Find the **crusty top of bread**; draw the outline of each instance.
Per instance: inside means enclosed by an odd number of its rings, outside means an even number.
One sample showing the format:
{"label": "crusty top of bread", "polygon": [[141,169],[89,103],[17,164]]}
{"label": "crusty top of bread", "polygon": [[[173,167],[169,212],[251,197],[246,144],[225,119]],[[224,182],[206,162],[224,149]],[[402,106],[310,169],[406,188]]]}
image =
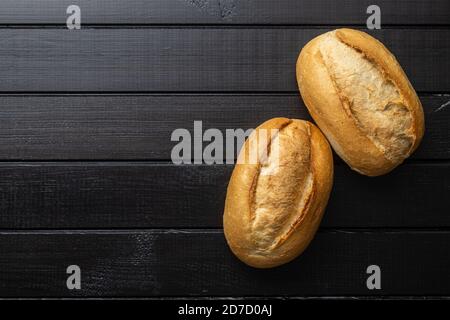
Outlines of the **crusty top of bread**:
{"label": "crusty top of bread", "polygon": [[314,180],[312,176],[310,161],[311,157],[310,126],[298,121],[291,121],[274,136],[271,142],[272,146],[278,144],[280,149],[278,153],[270,152],[268,158],[260,166],[260,172],[256,177],[250,196],[252,220],[251,229],[255,245],[253,254],[266,254],[283,243],[296,224],[301,222],[308,207],[308,203],[313,191]]}
{"label": "crusty top of bread", "polygon": [[414,151],[422,138],[424,129],[422,107],[415,92],[394,56],[376,39],[363,32],[350,29],[339,29],[316,37],[303,48],[297,63],[297,74],[299,86],[303,99],[313,117],[327,137],[337,153],[356,170],[367,175],[378,175],[388,172],[400,163]]}
{"label": "crusty top of bread", "polygon": [[319,45],[319,51],[346,112],[354,119],[356,124],[367,136],[385,155],[388,159],[394,162],[400,160],[408,153],[412,146],[414,138],[412,130],[412,118],[411,113],[407,107],[403,105],[403,100],[395,84],[383,75],[381,70],[362,53],[340,41],[334,32],[325,34],[323,41]]}
{"label": "crusty top of bread", "polygon": [[[224,229],[227,240],[233,252],[244,262],[255,267],[263,268],[277,266],[293,259],[304,250],[312,238],[318,226],[328,199],[332,184],[333,164],[331,150],[325,138],[313,124],[303,120],[276,118],[268,121],[257,128],[247,140],[242,148],[228,187],[224,217]],[[267,156],[259,156],[257,163],[246,162],[241,158],[253,152],[261,129],[269,130],[277,129],[276,134],[270,134],[268,141],[269,146]]]}

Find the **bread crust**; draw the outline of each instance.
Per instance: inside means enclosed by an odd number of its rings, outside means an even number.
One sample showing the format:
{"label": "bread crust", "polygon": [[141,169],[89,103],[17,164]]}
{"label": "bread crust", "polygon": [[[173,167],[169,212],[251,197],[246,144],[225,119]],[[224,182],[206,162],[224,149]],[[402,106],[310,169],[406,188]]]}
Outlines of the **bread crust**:
{"label": "bread crust", "polygon": [[[320,35],[309,42],[301,51],[297,61],[296,71],[298,84],[301,95],[312,117],[325,135],[336,152],[352,169],[369,176],[376,176],[384,174],[395,168],[417,148],[424,134],[424,119],[422,106],[418,97],[403,70],[395,58],[383,44],[366,33],[350,29],[339,29]],[[349,113],[348,108],[342,100],[342,95],[332,78],[319,48],[330,34],[347,46],[362,54],[375,68],[381,72],[383,78],[390,83],[393,83],[401,99],[402,105],[407,108],[412,120],[408,130],[411,144],[401,156],[394,159],[388,157],[386,151],[377,146],[374,142]]]}
{"label": "bread crust", "polygon": [[[317,127],[309,122],[301,120],[281,118],[274,118],[260,125],[243,145],[238,159],[252,151],[252,140],[256,138],[258,131],[262,129],[278,129],[279,135],[286,134],[279,144],[281,151],[280,157],[298,156],[298,159],[306,159],[297,163],[292,163],[291,158],[287,159],[286,165],[281,161],[278,170],[297,169],[288,165],[299,166],[298,173],[280,172],[289,176],[288,180],[275,174],[271,179],[276,181],[268,187],[258,180],[261,176],[262,169],[260,160],[256,163],[244,163],[238,160],[231,177],[228,187],[223,220],[225,237],[232,251],[240,260],[249,265],[258,268],[268,268],[278,266],[290,261],[302,253],[312,239],[319,225],[331,191],[333,178],[333,162],[331,149],[326,139]],[[273,209],[266,212],[259,211],[257,198],[262,198],[261,203],[269,202],[268,206]],[[291,145],[293,141],[308,147],[298,148]],[[291,206],[290,199],[298,199],[299,205]],[[297,154],[302,153],[308,155],[303,158]],[[272,134],[269,144],[276,138]],[[284,210],[283,204],[288,209]],[[262,219],[259,215],[265,215]]]}

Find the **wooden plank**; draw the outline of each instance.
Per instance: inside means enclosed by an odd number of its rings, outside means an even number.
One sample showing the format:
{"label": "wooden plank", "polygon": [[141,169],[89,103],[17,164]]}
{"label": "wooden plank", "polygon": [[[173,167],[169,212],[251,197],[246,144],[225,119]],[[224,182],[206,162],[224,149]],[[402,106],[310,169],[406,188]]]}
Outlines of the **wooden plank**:
{"label": "wooden plank", "polygon": [[[308,40],[330,29],[280,28],[169,28],[83,29],[75,32],[64,29],[0,29],[2,44],[0,48],[0,92],[48,92],[52,91],[75,92],[103,92],[108,91],[135,92],[140,91],[159,92],[298,92],[295,76],[295,65],[299,51]],[[450,91],[450,29],[383,29],[372,32],[394,52],[418,91],[445,93]]]}
{"label": "wooden plank", "polygon": [[[450,265],[450,232],[404,231],[353,232],[346,230],[319,232],[309,248],[300,258],[285,266],[269,270],[252,269],[239,262],[229,251],[221,230],[212,231],[204,230],[151,230],[147,231],[77,231],[28,233],[18,232],[0,232],[0,296],[66,297],[75,296],[237,296],[322,296],[355,295],[373,296],[382,295],[450,295],[450,278],[448,272]],[[81,268],[81,290],[67,290],[66,285],[66,268],[73,263]],[[368,290],[366,286],[366,268],[374,264],[381,268],[381,290]]]}
{"label": "wooden plank", "polygon": [[[82,23],[87,24],[269,24],[295,24],[356,24],[365,25],[367,17],[366,8],[374,3],[367,0],[346,0],[337,2],[333,0],[257,0],[248,1],[228,0],[224,1],[216,0],[129,0],[125,2],[118,0],[79,0],[75,2],[81,8],[82,16]],[[417,0],[408,0],[398,1],[380,0],[375,3],[381,8],[383,25],[399,25],[404,24],[425,25],[448,24],[450,20],[450,8],[447,0],[432,0],[425,2]],[[0,4],[0,24],[66,24],[66,8],[74,1],[64,0],[57,1],[51,0],[2,0]]]}
{"label": "wooden plank", "polygon": [[[226,129],[245,129],[254,128],[267,119],[279,116],[312,120],[297,93],[287,95],[84,95],[35,96],[0,95],[0,160],[106,160],[110,159],[119,160],[171,160],[171,150],[179,142],[170,140],[172,132],[178,128],[187,128],[193,135],[194,121],[202,121],[203,130],[218,128],[225,137]],[[450,107],[440,107],[450,101],[450,95],[422,95],[421,99],[424,106],[426,118],[426,135],[420,147],[412,157],[416,159],[450,159],[450,134],[448,127],[450,120]]]}
{"label": "wooden plank", "polygon": [[[212,166],[202,165],[175,166],[170,164],[109,162],[105,163],[0,163],[0,229],[42,229],[61,228],[68,229],[117,228],[220,228],[227,185],[233,166],[217,165]],[[416,163],[403,165],[387,176],[375,178],[368,178],[353,172],[345,165],[336,165],[334,189],[322,225],[327,228],[350,227],[430,227],[450,227],[449,207],[450,177],[449,164],[422,164]]]}

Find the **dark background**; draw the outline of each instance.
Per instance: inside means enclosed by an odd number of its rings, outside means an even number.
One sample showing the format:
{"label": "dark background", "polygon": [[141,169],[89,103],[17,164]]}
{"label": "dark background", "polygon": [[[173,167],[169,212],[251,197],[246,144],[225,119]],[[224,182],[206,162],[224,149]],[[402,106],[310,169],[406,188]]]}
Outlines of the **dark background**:
{"label": "dark background", "polygon": [[[296,89],[295,64],[300,48],[314,36],[342,25],[365,30],[367,1],[295,0],[155,0],[98,0],[60,1],[4,0],[0,2],[0,297],[174,297],[191,296],[394,297],[450,297],[450,162],[450,1],[376,1],[381,8],[382,29],[368,32],[384,42],[397,57],[420,96],[425,112],[426,134],[417,152],[395,171],[383,177],[368,178],[353,172],[337,158],[334,189],[321,228],[307,252],[290,264],[270,271],[247,268],[230,253],[223,236],[221,221],[225,193],[232,166],[218,165],[171,165],[171,132],[177,128],[193,129],[193,120],[202,120],[204,128],[253,128],[271,117],[280,116],[310,119]],[[66,268],[73,263],[82,269],[82,290],[66,289]],[[71,4],[80,5],[82,30],[66,30],[66,7]],[[372,264],[382,267],[382,290],[368,290],[366,268]]]}

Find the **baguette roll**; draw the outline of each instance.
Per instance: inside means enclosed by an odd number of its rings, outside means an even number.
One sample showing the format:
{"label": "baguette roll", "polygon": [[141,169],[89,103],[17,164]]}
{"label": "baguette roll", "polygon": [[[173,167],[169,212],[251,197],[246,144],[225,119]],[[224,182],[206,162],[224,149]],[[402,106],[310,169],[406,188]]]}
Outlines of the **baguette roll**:
{"label": "baguette roll", "polygon": [[424,134],[424,117],[421,103],[416,93],[396,59],[382,43],[364,32],[350,29],[338,29],[321,35],[313,39],[301,50],[296,67],[297,80],[301,95],[311,115],[338,155],[353,169],[364,175],[375,176],[385,174],[400,164],[417,148]]}
{"label": "baguette roll", "polygon": [[[331,191],[333,178],[333,162],[331,149],[326,139],[317,127],[308,121],[282,118],[275,118],[265,122],[252,133],[242,147],[228,186],[223,220],[225,237],[233,253],[246,264],[259,268],[271,268],[288,262],[302,253],[312,239],[319,225]],[[257,154],[255,163],[248,161],[248,154]],[[261,146],[267,146],[267,152],[261,152]],[[260,139],[261,135],[268,139]]]}

